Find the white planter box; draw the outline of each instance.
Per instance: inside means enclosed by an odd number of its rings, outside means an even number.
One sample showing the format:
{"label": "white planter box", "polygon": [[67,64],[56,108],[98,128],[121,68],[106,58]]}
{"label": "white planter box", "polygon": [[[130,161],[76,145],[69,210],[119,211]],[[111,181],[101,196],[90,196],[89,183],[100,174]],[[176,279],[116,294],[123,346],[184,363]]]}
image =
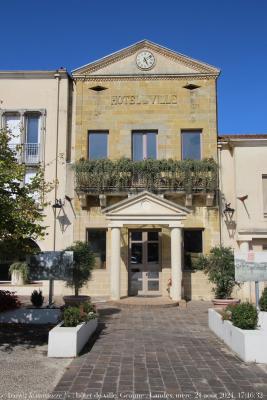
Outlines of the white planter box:
{"label": "white planter box", "polygon": [[219,313],[213,309],[209,309],[209,328],[221,339],[245,362],[250,362],[267,363],[267,312],[259,312],[259,319],[258,328],[255,330],[244,330],[236,327],[229,321],[224,321]]}
{"label": "white planter box", "polygon": [[48,349],[48,357],[76,357],[80,352],[89,339],[95,331],[97,327],[98,321],[97,319],[93,319],[86,322],[80,324],[75,327],[63,327],[63,321],[49,332]]}
{"label": "white planter box", "polygon": [[61,309],[35,308],[20,308],[0,313],[0,323],[7,323],[36,324],[56,324],[58,321],[61,313]]}

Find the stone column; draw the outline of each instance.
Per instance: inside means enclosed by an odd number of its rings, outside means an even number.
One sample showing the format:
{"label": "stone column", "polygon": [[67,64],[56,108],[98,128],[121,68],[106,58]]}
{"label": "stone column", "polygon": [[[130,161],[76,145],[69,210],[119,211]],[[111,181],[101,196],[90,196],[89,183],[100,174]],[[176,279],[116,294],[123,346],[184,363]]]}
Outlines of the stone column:
{"label": "stone column", "polygon": [[242,241],[240,244],[240,251],[243,252],[248,252],[249,250],[249,242],[247,241]]}
{"label": "stone column", "polygon": [[172,227],[171,230],[171,275],[172,281],[171,294],[172,300],[177,301],[181,300],[181,296],[182,290],[181,286],[182,280],[182,270],[181,247],[181,227]]}
{"label": "stone column", "polygon": [[121,261],[120,248],[120,228],[118,227],[112,227],[111,230],[111,256],[110,273],[111,295],[111,300],[119,300],[120,298],[120,265]]}

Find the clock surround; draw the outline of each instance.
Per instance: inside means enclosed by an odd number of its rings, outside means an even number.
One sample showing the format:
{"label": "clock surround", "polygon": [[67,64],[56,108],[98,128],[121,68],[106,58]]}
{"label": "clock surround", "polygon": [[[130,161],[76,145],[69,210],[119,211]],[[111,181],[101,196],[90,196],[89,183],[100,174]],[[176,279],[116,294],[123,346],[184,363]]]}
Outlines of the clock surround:
{"label": "clock surround", "polygon": [[150,70],[154,67],[156,63],[156,59],[154,55],[151,51],[147,50],[141,50],[136,56],[136,64],[139,69],[144,70]]}

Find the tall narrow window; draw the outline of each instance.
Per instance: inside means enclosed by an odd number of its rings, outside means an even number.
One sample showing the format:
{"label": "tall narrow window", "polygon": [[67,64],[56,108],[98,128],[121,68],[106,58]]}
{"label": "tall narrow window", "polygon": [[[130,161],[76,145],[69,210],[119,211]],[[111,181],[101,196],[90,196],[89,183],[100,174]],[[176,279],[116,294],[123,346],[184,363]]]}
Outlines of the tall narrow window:
{"label": "tall narrow window", "polygon": [[95,131],[93,132],[89,132],[88,135],[88,156],[89,160],[103,159],[108,157],[108,133],[106,130],[105,132],[101,131]]}
{"label": "tall narrow window", "polygon": [[182,144],[182,159],[200,160],[201,158],[201,131],[191,131],[183,130],[181,134]]}
{"label": "tall narrow window", "polygon": [[87,240],[90,244],[95,255],[95,268],[100,269],[105,269],[106,267],[106,233],[107,233],[106,229],[87,229]]}
{"label": "tall narrow window", "polygon": [[267,175],[262,175],[262,181],[263,197],[263,208],[264,216],[267,217]]}
{"label": "tall narrow window", "polygon": [[11,136],[9,144],[11,148],[15,150],[16,146],[17,145],[21,143],[21,130],[20,115],[15,113],[8,113],[6,114],[5,115],[5,124],[7,129],[11,132]]}
{"label": "tall narrow window", "polygon": [[25,119],[26,134],[25,139],[25,150],[24,152],[25,162],[31,164],[37,163],[39,162],[39,158],[40,126],[40,115],[35,113],[29,114],[31,113],[27,113]]}
{"label": "tall narrow window", "polygon": [[157,132],[139,131],[134,131],[132,134],[132,157],[133,161],[137,161],[149,158],[156,159],[157,157]]}

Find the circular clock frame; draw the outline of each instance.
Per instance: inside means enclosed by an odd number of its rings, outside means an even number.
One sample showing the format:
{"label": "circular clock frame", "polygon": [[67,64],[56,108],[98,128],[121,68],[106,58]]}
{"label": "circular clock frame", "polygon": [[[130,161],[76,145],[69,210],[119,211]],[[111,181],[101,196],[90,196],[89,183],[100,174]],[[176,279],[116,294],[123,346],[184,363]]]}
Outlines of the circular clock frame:
{"label": "circular clock frame", "polygon": [[[156,58],[152,52],[148,50],[141,50],[136,56],[136,64],[139,69],[145,71],[150,70],[154,68],[156,64]],[[151,55],[153,58],[153,63],[151,65],[145,66],[140,65],[139,58],[143,53],[145,58],[145,54],[147,54],[148,52],[150,58]]]}

